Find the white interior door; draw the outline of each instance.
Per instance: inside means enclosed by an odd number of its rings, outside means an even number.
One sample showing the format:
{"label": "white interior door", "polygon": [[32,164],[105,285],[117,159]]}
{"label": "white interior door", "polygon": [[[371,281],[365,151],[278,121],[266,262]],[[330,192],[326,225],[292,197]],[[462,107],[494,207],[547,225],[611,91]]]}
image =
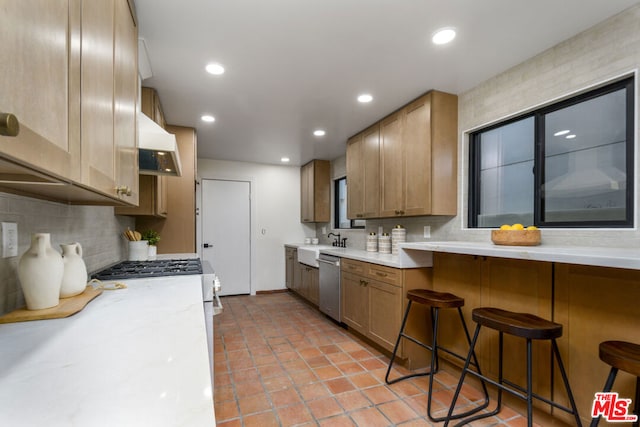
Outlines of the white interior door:
{"label": "white interior door", "polygon": [[251,232],[251,223],[250,182],[226,180],[202,179],[202,257],[211,264],[221,282],[221,291],[219,295],[227,295],[250,294],[251,288],[251,244],[250,240]]}

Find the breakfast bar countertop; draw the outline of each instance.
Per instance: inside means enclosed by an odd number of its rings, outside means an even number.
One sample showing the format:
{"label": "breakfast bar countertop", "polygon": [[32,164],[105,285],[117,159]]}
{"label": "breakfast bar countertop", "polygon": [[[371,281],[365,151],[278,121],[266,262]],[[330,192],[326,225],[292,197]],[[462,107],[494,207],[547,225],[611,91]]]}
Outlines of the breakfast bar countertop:
{"label": "breakfast bar countertop", "polygon": [[78,313],[67,318],[4,324],[0,327],[0,425],[27,426],[143,426],[190,427],[215,425],[212,392],[202,298],[201,275],[129,280],[121,280],[128,285],[126,289],[106,290]]}
{"label": "breakfast bar countertop", "polygon": [[516,246],[496,245],[490,242],[444,241],[430,241],[428,242],[416,242],[399,244],[401,251],[410,252],[441,252],[506,258],[574,264],[640,270],[640,248],[613,248],[589,246],[561,246],[544,244],[536,246]]}

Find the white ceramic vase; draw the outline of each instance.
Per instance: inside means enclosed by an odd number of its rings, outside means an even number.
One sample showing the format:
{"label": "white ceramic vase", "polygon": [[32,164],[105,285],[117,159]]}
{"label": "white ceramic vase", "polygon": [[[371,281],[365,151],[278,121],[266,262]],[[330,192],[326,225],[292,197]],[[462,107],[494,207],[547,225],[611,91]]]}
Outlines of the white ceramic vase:
{"label": "white ceramic vase", "polygon": [[83,253],[80,243],[77,242],[69,244],[64,244],[60,245],[62,249],[62,255],[64,266],[64,272],[60,292],[60,298],[68,298],[82,293],[86,289],[88,273],[82,257]]}
{"label": "white ceramic vase", "polygon": [[156,260],[157,258],[157,246],[153,245],[149,245],[148,248],[148,260]]}
{"label": "white ceramic vase", "polygon": [[25,298],[27,309],[32,310],[38,310],[57,306],[59,302],[60,290],[64,269],[63,261],[61,255],[51,247],[50,233],[34,233],[32,237],[31,246],[21,257],[18,266],[18,276]]}

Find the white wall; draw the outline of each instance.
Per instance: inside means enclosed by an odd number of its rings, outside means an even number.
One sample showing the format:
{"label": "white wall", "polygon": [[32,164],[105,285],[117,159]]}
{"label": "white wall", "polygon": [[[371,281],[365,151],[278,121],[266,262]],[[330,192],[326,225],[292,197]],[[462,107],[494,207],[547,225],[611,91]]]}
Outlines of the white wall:
{"label": "white wall", "polygon": [[[624,75],[636,72],[636,147],[635,152],[636,196],[634,201],[636,222],[635,229],[545,229],[542,233],[544,243],[565,245],[616,247],[638,247],[640,239],[639,221],[640,215],[640,202],[638,197],[640,186],[640,148],[638,142],[640,128],[638,95],[640,86],[640,32],[637,27],[640,20],[640,3],[619,14],[545,51],[459,95],[458,128],[459,134],[458,185],[458,216],[431,216],[368,220],[366,226],[366,233],[371,231],[378,232],[380,226],[388,233],[395,224],[402,224],[407,230],[407,241],[441,240],[490,241],[490,229],[466,229],[468,189],[468,132],[473,130],[569,96]],[[348,246],[365,250],[365,233],[349,230]],[[334,177],[338,177],[344,169],[344,157],[333,161]],[[430,226],[431,238],[424,238],[424,226]],[[324,226],[330,228],[332,224],[317,224],[318,234]]]}
{"label": "white wall", "polygon": [[[315,237],[315,228],[300,223],[300,168],[292,166],[279,166],[205,159],[200,158],[197,165],[198,179],[231,179],[251,181],[252,239],[252,287],[251,292],[281,289],[285,289],[285,267],[284,244],[302,242],[305,237]],[[201,247],[201,214],[197,222],[198,227],[197,231],[198,247]],[[200,193],[196,203],[200,207]]]}

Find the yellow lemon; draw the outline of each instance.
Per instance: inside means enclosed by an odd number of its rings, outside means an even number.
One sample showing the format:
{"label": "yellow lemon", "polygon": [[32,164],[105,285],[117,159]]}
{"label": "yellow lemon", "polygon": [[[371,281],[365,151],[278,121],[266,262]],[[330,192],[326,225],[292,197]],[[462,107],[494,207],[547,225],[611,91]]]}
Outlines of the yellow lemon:
{"label": "yellow lemon", "polygon": [[525,229],[528,230],[536,230],[539,229],[535,226],[529,226]]}
{"label": "yellow lemon", "polygon": [[521,224],[517,223],[518,224],[513,224],[511,228],[514,230],[523,230],[524,228],[525,227]]}
{"label": "yellow lemon", "polygon": [[501,224],[500,230],[510,230],[512,229],[511,225],[507,224],[503,224],[502,226]]}

